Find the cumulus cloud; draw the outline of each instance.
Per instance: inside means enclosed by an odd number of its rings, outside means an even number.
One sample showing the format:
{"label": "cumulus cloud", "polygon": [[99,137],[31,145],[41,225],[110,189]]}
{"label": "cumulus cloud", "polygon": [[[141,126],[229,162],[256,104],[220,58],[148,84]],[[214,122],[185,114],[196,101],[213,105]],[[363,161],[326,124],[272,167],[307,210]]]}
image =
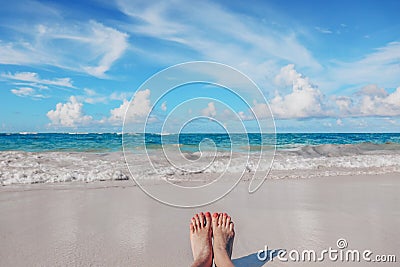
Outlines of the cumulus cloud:
{"label": "cumulus cloud", "polygon": [[214,102],[209,102],[206,108],[202,109],[201,112],[202,115],[208,117],[214,117],[218,114],[217,113]]}
{"label": "cumulus cloud", "polygon": [[345,115],[351,114],[352,111],[351,111],[353,103],[353,100],[348,96],[339,96],[335,98],[334,97],[334,101],[339,110],[340,114]]}
{"label": "cumulus cloud", "polygon": [[356,95],[362,95],[360,96],[367,95],[372,95],[380,97],[385,97],[389,94],[388,93],[384,88],[380,88],[375,84],[369,84],[371,85],[367,85],[362,88],[357,92],[356,91]]}
{"label": "cumulus cloud", "polygon": [[68,102],[64,103],[58,103],[55,110],[51,110],[47,112],[47,116],[51,121],[50,125],[54,126],[75,127],[79,125],[86,125],[92,122],[92,117],[84,114],[83,109],[83,104],[78,101],[75,96],[71,96]]}
{"label": "cumulus cloud", "polygon": [[41,79],[37,73],[31,72],[17,72],[13,74],[9,73],[3,73],[2,72],[1,77],[12,80],[27,82],[31,82],[31,83],[57,86],[68,87],[72,88],[73,87],[72,82],[70,78],[65,78],[45,79]]}
{"label": "cumulus cloud", "polygon": [[[295,118],[320,117],[328,115],[328,111],[325,108],[324,97],[320,90],[315,85],[310,82],[309,78],[304,76],[296,71],[293,64],[289,64],[281,69],[279,74],[275,78],[275,83],[279,86],[291,86],[291,93],[282,96],[278,91],[275,97],[270,102],[272,111],[275,117],[284,119]],[[256,105],[254,109],[258,109]]]}
{"label": "cumulus cloud", "polygon": [[393,93],[389,93],[382,89],[371,92],[372,91],[362,92],[361,99],[359,103],[359,111],[361,115],[368,116],[400,116],[400,87],[398,87]]}
{"label": "cumulus cloud", "polygon": [[[92,116],[85,115],[83,111],[83,101],[89,102],[85,98],[74,96],[70,96],[69,101],[65,103],[57,103],[55,110],[51,110],[47,112],[47,116],[51,121],[50,125],[55,126],[73,127],[91,124],[92,125],[112,125],[121,124],[126,115],[126,122],[134,123],[143,122],[148,116],[151,110],[150,93],[150,89],[145,90],[136,92],[135,96],[131,102],[125,99],[119,107],[110,110],[110,116],[99,120],[94,120]],[[88,95],[96,96],[98,94],[93,90],[87,88],[86,93]],[[153,122],[157,119],[153,116],[149,117],[149,122]]]}
{"label": "cumulus cloud", "polygon": [[124,99],[122,104],[118,107],[110,111],[111,115],[108,120],[113,123],[119,123],[123,121],[126,115],[126,121],[135,123],[136,122],[140,122],[147,118],[151,110],[150,95],[151,93],[150,88],[142,91],[137,91],[133,98],[131,102],[125,99]]}
{"label": "cumulus cloud", "polygon": [[377,86],[377,85],[372,84],[366,86],[362,88],[351,96],[339,96],[335,98],[335,102],[338,108],[339,114],[342,116],[356,117],[365,116],[400,116],[400,87],[399,87],[391,93],[384,89]]}

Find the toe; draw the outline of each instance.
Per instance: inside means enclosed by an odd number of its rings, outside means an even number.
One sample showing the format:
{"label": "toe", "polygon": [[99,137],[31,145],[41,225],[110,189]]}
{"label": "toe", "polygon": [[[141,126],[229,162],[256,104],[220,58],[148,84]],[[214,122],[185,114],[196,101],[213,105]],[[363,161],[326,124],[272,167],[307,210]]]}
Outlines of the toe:
{"label": "toe", "polygon": [[200,220],[198,214],[196,214],[194,218],[195,218],[195,221],[197,229],[201,228],[200,227]]}
{"label": "toe", "polygon": [[194,234],[195,231],[193,223],[190,223],[190,233],[193,234]]}
{"label": "toe", "polygon": [[226,225],[228,225],[228,227],[231,222],[231,217],[229,216],[227,216],[226,221]]}
{"label": "toe", "polygon": [[195,232],[197,229],[196,222],[194,217],[192,217],[191,222],[192,225]]}
{"label": "toe", "polygon": [[218,213],[213,213],[212,218],[212,224],[213,228],[217,227],[218,223]]}
{"label": "toe", "polygon": [[211,216],[210,212],[206,212],[205,217],[205,223],[206,227],[210,225],[211,223]]}
{"label": "toe", "polygon": [[205,223],[205,217],[203,212],[202,211],[199,215],[199,220],[201,228],[202,227],[204,227]]}
{"label": "toe", "polygon": [[229,227],[230,231],[234,233],[234,224],[232,221],[229,225]]}
{"label": "toe", "polygon": [[218,221],[218,225],[221,225],[222,223],[223,214],[221,213],[219,213]]}
{"label": "toe", "polygon": [[227,217],[227,213],[223,213],[222,220],[222,225],[226,226],[224,225],[226,225]]}

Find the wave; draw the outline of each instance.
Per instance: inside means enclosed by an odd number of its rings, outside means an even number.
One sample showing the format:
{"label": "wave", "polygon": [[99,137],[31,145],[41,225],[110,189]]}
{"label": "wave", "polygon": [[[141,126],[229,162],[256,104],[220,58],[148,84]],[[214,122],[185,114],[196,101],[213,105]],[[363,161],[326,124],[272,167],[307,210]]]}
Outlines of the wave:
{"label": "wave", "polygon": [[295,149],[282,150],[281,153],[290,155],[291,154],[297,155],[305,157],[330,157],[349,156],[353,155],[374,154],[393,154],[400,153],[400,143],[392,143],[390,142],[382,144],[371,143],[369,142],[363,142],[365,143],[353,144],[334,144],[312,145],[308,145],[299,147]]}
{"label": "wave", "polygon": [[[160,150],[151,152],[148,157],[143,154],[132,153],[128,154],[128,161],[135,164],[130,173],[121,152],[94,153],[80,152],[40,152],[0,151],[0,185],[21,184],[71,182],[77,181],[86,182],[116,180],[126,180],[133,176],[137,178],[155,181],[167,178],[175,181],[193,179],[202,175],[229,173],[241,173],[245,167],[248,172],[253,173],[257,170],[268,171],[271,166],[270,158],[265,158],[258,162],[258,153],[248,153],[215,151],[189,152],[172,154],[172,159],[182,163],[182,156],[191,161],[186,163],[190,170],[196,169],[196,164],[211,162],[208,167],[198,172],[192,172],[173,167],[169,162],[164,160],[165,155]],[[400,144],[394,143],[376,144],[366,143],[347,145],[331,145],[305,146],[292,150],[280,150],[276,152],[269,178],[302,178],[328,176],[369,174],[400,173]],[[148,162],[149,156],[157,164],[157,170]]]}
{"label": "wave", "polygon": [[0,152],[0,185],[21,184],[50,183],[79,181],[86,182],[114,180],[125,180],[129,179],[128,173],[123,159],[119,153],[99,154],[68,152],[33,152],[8,151],[4,152]]}
{"label": "wave", "polygon": [[17,134],[22,135],[36,135],[39,133],[35,132],[20,132]]}

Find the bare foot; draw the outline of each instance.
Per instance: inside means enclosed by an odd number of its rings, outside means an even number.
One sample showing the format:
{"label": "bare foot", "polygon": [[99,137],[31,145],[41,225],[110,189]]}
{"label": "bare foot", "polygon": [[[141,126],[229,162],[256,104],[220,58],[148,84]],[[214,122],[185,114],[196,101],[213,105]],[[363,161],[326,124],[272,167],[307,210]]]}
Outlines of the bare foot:
{"label": "bare foot", "polygon": [[200,214],[196,214],[192,219],[190,225],[190,237],[192,250],[194,261],[191,267],[211,267],[213,254],[212,249],[212,241],[211,218],[211,214],[207,211],[205,215],[202,211]]}
{"label": "bare foot", "polygon": [[215,265],[219,267],[229,267],[234,266],[231,260],[232,251],[235,232],[234,231],[234,225],[232,221],[230,216],[225,213],[221,214],[214,213],[212,220],[213,236],[214,240],[213,249]]}

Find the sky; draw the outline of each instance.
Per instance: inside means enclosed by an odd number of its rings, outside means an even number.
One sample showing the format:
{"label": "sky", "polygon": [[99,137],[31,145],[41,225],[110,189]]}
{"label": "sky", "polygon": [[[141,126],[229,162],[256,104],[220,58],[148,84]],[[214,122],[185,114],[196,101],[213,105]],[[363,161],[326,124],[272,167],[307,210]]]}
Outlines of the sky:
{"label": "sky", "polygon": [[[173,113],[176,118],[207,117],[212,119],[198,121],[200,129],[215,121],[228,125],[233,118],[252,124],[251,112],[267,108],[272,113],[278,132],[400,132],[400,16],[400,0],[306,1],[130,1],[126,0],[52,1],[4,1],[0,6],[0,132],[121,132],[124,116],[128,106],[133,123],[143,123],[147,117],[149,124],[160,125]],[[170,92],[156,101],[161,89],[142,86],[149,78],[168,67],[191,61],[210,61],[230,66],[246,76],[257,85],[264,97],[252,93],[251,89],[235,80],[236,76],[223,77],[208,71],[209,76],[233,84],[248,100],[245,105],[236,98],[214,84],[192,84]],[[181,103],[197,97],[203,98],[186,106]]]}

